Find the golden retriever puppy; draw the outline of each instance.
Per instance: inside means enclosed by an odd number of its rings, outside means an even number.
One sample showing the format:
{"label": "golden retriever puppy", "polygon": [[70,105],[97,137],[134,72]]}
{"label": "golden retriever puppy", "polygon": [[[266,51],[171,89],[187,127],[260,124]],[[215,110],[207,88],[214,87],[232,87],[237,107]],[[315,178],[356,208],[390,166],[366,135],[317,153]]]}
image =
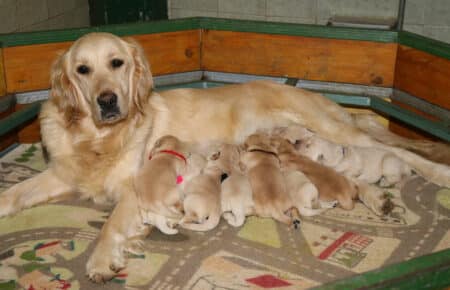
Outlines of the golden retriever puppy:
{"label": "golden retriever puppy", "polygon": [[221,214],[221,183],[224,174],[229,175],[233,164],[237,164],[239,155],[236,156],[232,150],[228,150],[227,144],[220,147],[220,151],[216,152],[209,157],[206,165],[202,172],[185,184],[183,205],[185,214],[179,224],[184,228],[196,231],[207,231],[216,227],[220,220]]}
{"label": "golden retriever puppy", "polygon": [[319,192],[319,198],[324,201],[332,201],[337,200],[339,204],[343,209],[350,210],[354,208],[354,201],[358,195],[357,187],[354,183],[344,176],[341,175],[332,169],[315,162],[308,158],[297,153],[295,147],[287,139],[280,139],[278,147],[278,156],[281,162],[282,167],[286,170],[293,170],[300,171],[306,175],[317,188]]}
{"label": "golden retriever puppy", "polygon": [[247,177],[243,173],[240,164],[240,151],[238,145],[227,145],[222,149],[227,151],[233,157],[229,175],[222,183],[221,192],[221,207],[222,215],[227,222],[234,227],[238,227],[244,224],[246,216],[254,214],[254,205],[251,185]]}
{"label": "golden retriever puppy", "polygon": [[[101,232],[98,242],[87,264],[87,272],[90,279],[100,282],[111,278],[116,274],[113,270],[124,261],[123,252],[127,239],[141,232],[142,224],[132,180],[143,161],[148,155],[155,141],[165,135],[173,135],[185,142],[201,144],[212,141],[240,144],[250,134],[260,129],[268,129],[296,124],[304,126],[326,139],[339,144],[383,149],[393,153],[426,179],[439,185],[450,187],[450,167],[430,161],[415,153],[408,151],[409,143],[401,138],[393,141],[385,128],[383,134],[373,134],[373,130],[368,130],[350,114],[337,104],[319,94],[297,88],[268,81],[259,81],[206,89],[179,89],[155,92],[150,68],[142,48],[132,40],[120,38],[108,33],[90,33],[75,41],[69,49],[59,56],[52,68],[50,98],[42,106],[40,116],[42,140],[50,156],[49,168],[33,177],[12,187],[0,195],[0,217],[12,214],[22,209],[53,200],[59,200],[77,195],[90,198],[95,202],[117,204]],[[439,146],[431,141],[414,147],[414,152],[420,152],[419,147],[431,147],[425,151],[433,154]]]}
{"label": "golden retriever puppy", "polygon": [[319,200],[319,193],[315,185],[300,171],[289,170],[283,172],[283,176],[286,184],[287,191],[294,205],[298,209],[300,216],[312,216],[320,214],[329,209],[333,208],[337,205],[337,201],[330,201],[328,202]]}
{"label": "golden retriever puppy", "polygon": [[173,136],[167,135],[157,140],[152,150],[150,155],[144,162],[142,166],[139,170],[134,180],[134,184],[139,203],[140,210],[144,224],[149,224],[157,226],[163,233],[170,234],[175,234],[179,232],[174,228],[183,215],[182,194],[182,184],[189,181],[192,177],[198,175],[206,162],[202,164],[196,164],[199,162],[191,162],[192,151],[187,144],[182,142]]}
{"label": "golden retriever puppy", "polygon": [[347,176],[353,178],[372,184],[377,183],[384,187],[395,185],[412,174],[411,168],[392,153],[376,148],[367,148],[355,146],[343,146],[329,141],[316,135],[304,139],[298,140],[299,144],[298,149],[299,153],[308,157],[311,159],[334,169],[338,172]]}
{"label": "golden retriever puppy", "polygon": [[261,217],[271,217],[283,223],[297,225],[299,220],[294,209],[293,203],[287,191],[286,186],[281,170],[276,147],[269,135],[261,133],[258,133],[248,136],[244,143],[244,151],[241,156],[241,161],[244,167],[251,186],[254,205],[255,214]]}

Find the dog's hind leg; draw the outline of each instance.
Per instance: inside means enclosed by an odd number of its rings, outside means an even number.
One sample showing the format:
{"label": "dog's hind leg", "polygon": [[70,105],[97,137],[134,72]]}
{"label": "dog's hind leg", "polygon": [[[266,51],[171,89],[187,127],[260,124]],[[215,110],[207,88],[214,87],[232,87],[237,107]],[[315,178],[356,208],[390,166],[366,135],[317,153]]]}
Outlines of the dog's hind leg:
{"label": "dog's hind leg", "polygon": [[390,131],[377,121],[375,116],[372,114],[354,114],[353,116],[356,126],[377,140],[387,145],[389,145],[403,148],[416,153],[430,160],[440,163],[450,165],[450,145],[448,144],[426,140],[418,140],[406,138],[398,135]]}
{"label": "dog's hind leg", "polygon": [[72,188],[63,182],[53,173],[51,169],[48,169],[24,181],[13,186],[0,194],[0,217],[1,217],[13,214],[23,209],[31,207],[35,205],[47,202],[53,202],[63,200],[71,197],[75,195],[75,193]]}

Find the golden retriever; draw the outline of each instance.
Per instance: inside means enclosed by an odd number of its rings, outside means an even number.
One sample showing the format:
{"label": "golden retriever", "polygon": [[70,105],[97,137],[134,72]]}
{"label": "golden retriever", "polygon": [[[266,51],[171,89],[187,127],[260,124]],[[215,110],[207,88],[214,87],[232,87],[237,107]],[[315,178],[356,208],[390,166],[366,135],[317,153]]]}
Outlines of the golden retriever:
{"label": "golden retriever", "polygon": [[[158,93],[154,92],[151,72],[142,50],[135,42],[106,33],[91,33],[80,38],[63,54],[56,60],[51,73],[51,91],[49,100],[43,104],[40,116],[42,139],[50,155],[49,168],[34,177],[12,187],[0,195],[0,216],[8,215],[30,206],[54,200],[60,200],[76,194],[104,203],[116,203],[114,210],[102,230],[96,247],[87,264],[87,274],[93,280],[98,282],[110,279],[125,262],[123,255],[127,238],[141,234],[142,224],[132,183],[133,177],[158,138],[170,134],[184,141],[201,143],[211,141],[217,141],[238,144],[257,130],[299,124],[313,130],[321,136],[336,143],[381,148],[392,152],[407,163],[417,172],[431,181],[441,185],[450,186],[450,167],[430,161],[416,154],[399,147],[407,147],[407,143],[397,139],[393,144],[399,146],[384,145],[392,139],[386,129],[377,140],[357,127],[364,127],[365,132],[373,132],[363,126],[365,120],[356,122],[354,117],[338,105],[319,94],[288,86],[266,81],[259,81],[208,89],[177,89]],[[432,143],[414,147],[414,151],[427,151],[423,147],[434,147]]]}

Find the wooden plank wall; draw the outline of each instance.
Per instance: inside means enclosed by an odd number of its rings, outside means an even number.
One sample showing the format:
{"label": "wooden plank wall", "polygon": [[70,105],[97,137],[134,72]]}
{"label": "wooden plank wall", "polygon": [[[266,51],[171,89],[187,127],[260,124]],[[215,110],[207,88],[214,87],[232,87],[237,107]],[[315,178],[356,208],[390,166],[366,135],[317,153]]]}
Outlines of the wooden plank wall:
{"label": "wooden plank wall", "polygon": [[206,70],[227,72],[291,77],[311,80],[337,82],[392,87],[394,80],[394,72],[397,49],[397,44],[365,41],[345,40],[269,34],[225,31],[205,30],[202,39],[202,68]]}
{"label": "wooden plank wall", "polygon": [[[69,48],[72,42],[55,43],[10,47],[4,48],[3,55],[5,62],[5,81],[6,85],[5,92],[11,93],[47,89],[49,88],[50,72],[51,65],[56,58]],[[183,31],[131,36],[139,42],[142,46],[146,55],[150,62],[153,75],[158,75],[190,71],[195,71],[200,69],[200,30]],[[39,141],[39,123],[35,120],[23,126],[17,133],[17,137],[20,142],[26,143]],[[0,93],[2,88],[0,79]],[[19,104],[16,109],[21,107]]]}
{"label": "wooden plank wall", "polygon": [[[6,94],[6,84],[4,67],[3,58],[3,50],[4,49],[0,48],[0,98],[5,98]],[[1,136],[0,143],[0,150],[2,150],[17,142],[17,136],[14,131],[3,136]],[[12,107],[3,112],[0,112],[0,119],[5,117],[12,113],[15,110]]]}
{"label": "wooden plank wall", "polygon": [[[399,45],[398,49],[395,76],[394,87],[398,89],[425,100],[429,102],[444,108],[450,111],[450,60],[427,53],[407,46]],[[422,133],[412,129],[408,126],[395,122],[390,122],[390,128],[391,130],[402,135],[414,138],[431,138],[428,134]],[[415,112],[432,119],[432,116],[428,116],[415,109]],[[408,109],[407,105],[396,102],[395,103]]]}
{"label": "wooden plank wall", "polygon": [[1,47],[0,50],[0,97],[5,96],[6,94],[6,85],[4,63],[3,53],[3,49]]}

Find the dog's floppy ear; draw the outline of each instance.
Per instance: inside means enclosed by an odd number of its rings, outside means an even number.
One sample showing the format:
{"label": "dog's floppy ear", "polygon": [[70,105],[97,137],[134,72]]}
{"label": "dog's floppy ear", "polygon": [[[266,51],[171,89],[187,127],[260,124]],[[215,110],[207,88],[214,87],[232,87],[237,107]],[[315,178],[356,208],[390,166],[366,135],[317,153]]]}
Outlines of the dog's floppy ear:
{"label": "dog's floppy ear", "polygon": [[81,118],[83,114],[82,114],[76,90],[73,84],[69,78],[67,72],[67,52],[58,57],[52,66],[51,70],[50,79],[51,83],[50,100],[55,103],[58,108],[64,112],[67,121],[69,125],[72,124]]}
{"label": "dog's floppy ear", "polygon": [[126,38],[124,39],[128,46],[134,63],[134,70],[132,73],[130,81],[131,82],[132,94],[133,101],[137,108],[141,113],[145,113],[143,107],[147,102],[153,88],[153,78],[151,73],[150,66],[146,57],[143,49],[138,42],[131,38]]}

